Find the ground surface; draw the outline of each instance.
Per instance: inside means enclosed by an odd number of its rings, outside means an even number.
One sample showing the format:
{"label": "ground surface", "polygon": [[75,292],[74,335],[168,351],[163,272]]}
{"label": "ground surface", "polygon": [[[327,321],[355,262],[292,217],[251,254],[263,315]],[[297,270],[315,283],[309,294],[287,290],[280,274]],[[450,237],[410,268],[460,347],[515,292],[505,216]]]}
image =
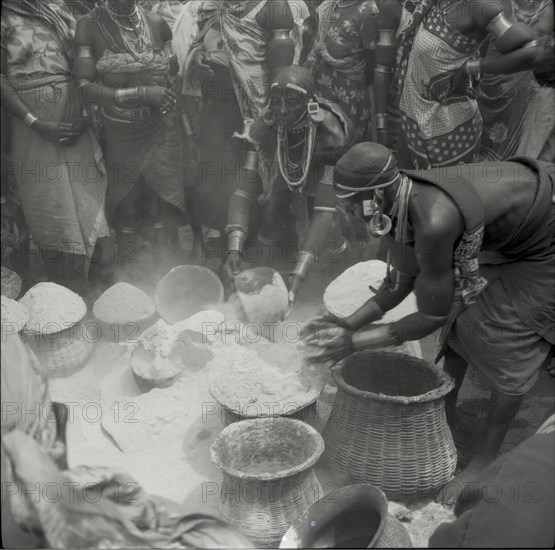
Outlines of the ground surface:
{"label": "ground surface", "polygon": [[[171,388],[141,395],[129,369],[129,346],[121,343],[98,342],[88,365],[70,377],[51,380],[52,399],[74,404],[68,428],[68,450],[70,467],[82,464],[94,464],[123,468],[136,478],[147,491],[182,503],[185,512],[204,512],[218,514],[221,474],[210,462],[209,447],[223,427],[223,418],[215,409],[202,372],[191,373]],[[461,392],[460,421],[453,431],[459,454],[459,467],[464,467],[471,456],[483,428],[488,392],[475,377],[468,376]],[[553,403],[554,379],[544,373],[528,396],[512,426],[503,448],[506,452],[534,432]],[[426,546],[428,538],[439,523],[452,519],[451,511],[427,499],[407,505],[390,503],[390,512],[402,519],[411,536],[414,546]],[[301,322],[322,310],[322,295],[327,284],[349,264],[344,261],[317,265],[308,282],[304,285],[296,308],[288,323]],[[322,430],[324,417],[329,413],[334,394],[333,388],[327,388],[319,403],[320,417],[314,418],[313,423],[317,429]],[[155,276],[145,267],[144,271],[149,273],[139,285],[148,292],[152,292]],[[318,467],[316,473],[324,485],[333,477]],[[433,356],[433,340],[423,346],[426,358]],[[286,262],[273,264],[286,275],[290,267]],[[369,249],[365,259],[375,257],[375,246]],[[219,262],[213,259],[205,263],[216,270]]]}

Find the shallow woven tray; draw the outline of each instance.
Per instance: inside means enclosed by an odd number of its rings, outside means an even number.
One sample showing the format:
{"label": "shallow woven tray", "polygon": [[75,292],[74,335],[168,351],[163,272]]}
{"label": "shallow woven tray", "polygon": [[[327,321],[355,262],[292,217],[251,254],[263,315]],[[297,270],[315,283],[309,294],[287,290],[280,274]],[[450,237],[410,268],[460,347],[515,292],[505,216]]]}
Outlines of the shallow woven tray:
{"label": "shallow woven tray", "polygon": [[390,352],[358,352],[339,363],[331,372],[338,389],[330,417],[324,431],[326,446],[325,460],[332,468],[350,476],[352,482],[365,482],[380,487],[392,500],[404,500],[431,493],[450,480],[455,469],[457,456],[451,433],[446,421],[443,398],[453,388],[453,382],[441,369],[421,359]]}
{"label": "shallow woven tray", "polygon": [[[301,515],[303,511],[316,501],[321,489],[312,469],[324,451],[324,441],[316,430],[301,421],[278,417],[237,422],[223,429],[212,445],[210,451],[211,460],[224,474],[221,496],[220,513],[222,519],[237,528],[257,546],[276,547],[291,523]],[[258,472],[248,471],[250,463],[277,459],[284,468],[273,472],[262,471]]]}
{"label": "shallow woven tray", "polygon": [[156,287],[154,297],[156,308],[161,317],[167,322],[171,324],[184,320],[213,304],[222,303],[224,296],[224,290],[222,282],[212,270],[201,266],[186,265],[176,267],[169,271],[160,281]]}

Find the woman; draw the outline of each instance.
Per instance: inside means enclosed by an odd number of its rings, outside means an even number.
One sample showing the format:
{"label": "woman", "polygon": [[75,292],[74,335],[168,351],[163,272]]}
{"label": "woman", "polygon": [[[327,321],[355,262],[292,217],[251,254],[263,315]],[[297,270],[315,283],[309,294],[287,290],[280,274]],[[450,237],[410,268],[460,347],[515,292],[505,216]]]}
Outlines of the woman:
{"label": "woman", "polygon": [[372,82],[375,62],[375,47],[378,36],[378,6],[375,0],[325,0],[316,11],[319,15],[318,32],[315,45],[307,60],[307,67],[313,71],[319,94],[326,99],[337,103],[349,117],[355,126],[355,142],[365,141],[371,137],[370,119],[371,115],[370,86]]}
{"label": "woman", "polygon": [[[535,33],[523,23],[513,21],[504,11],[507,6],[504,0],[423,0],[413,12],[412,21],[400,35],[398,44],[401,48],[400,62],[397,71],[399,98],[394,104],[394,110],[398,103],[400,114],[400,138],[405,138],[410,159],[402,159],[402,163],[421,168],[447,166],[476,160],[482,129],[482,121],[472,84],[483,74],[507,74],[521,71],[534,65],[540,53]],[[502,54],[494,58],[479,58],[480,47],[490,34]],[[399,152],[404,149],[400,143]]]}
{"label": "woman", "polygon": [[[516,154],[538,158],[552,131],[555,118],[553,111],[553,89],[549,87],[541,88],[531,70],[505,75],[484,75],[480,82],[477,99],[483,120],[483,132],[480,147],[480,157],[486,160],[504,160]],[[533,28],[544,41],[549,40],[553,32],[553,2],[549,0],[534,1],[526,0],[512,0],[513,19],[523,22]],[[500,54],[492,40],[488,47],[486,56],[494,58]]]}
{"label": "woman", "polygon": [[[161,16],[145,12],[135,0],[108,0],[78,21],[75,40],[78,50],[74,73],[84,98],[100,107],[102,116],[104,148],[110,182],[107,194],[107,220],[116,228],[118,240],[118,261],[126,267],[137,262],[138,230],[145,216],[152,226],[148,237],[153,245],[154,261],[159,268],[161,253],[177,249],[177,230],[186,206],[191,214],[193,205],[190,200],[185,203],[184,178],[186,164],[196,160],[196,147],[186,115],[180,112],[180,99],[174,90],[174,77],[177,67],[173,64],[170,46],[172,35],[168,25]],[[123,277],[133,278],[138,274],[136,270],[124,269]]]}
{"label": "woman", "polygon": [[4,108],[10,115],[9,148],[11,168],[25,216],[33,238],[41,250],[47,274],[51,281],[64,285],[84,296],[88,292],[87,277],[89,262],[98,238],[109,234],[104,215],[104,199],[107,181],[103,166],[99,162],[101,155],[97,141],[82,116],[81,103],[71,76],[71,63],[73,56],[74,21],[61,0],[44,3],[33,0],[11,1],[2,3],[1,28],[1,90]]}
{"label": "woman", "polygon": [[[303,0],[257,0],[220,2],[211,0],[199,0],[188,3],[196,5],[195,25],[189,9],[185,9],[176,23],[176,35],[180,32],[181,52],[188,50],[182,66],[185,98],[189,107],[188,112],[200,146],[202,160],[195,173],[187,176],[199,182],[199,215],[204,225],[218,230],[224,235],[226,214],[229,198],[237,183],[237,171],[244,148],[242,143],[232,138],[235,133],[241,133],[248,121],[258,117],[268,104],[271,75],[281,67],[289,65],[299,57],[301,47],[300,36],[303,17],[308,16]],[[196,33],[191,44],[185,44],[184,33],[192,33],[194,29]],[[197,243],[203,238],[198,233],[194,238]]]}

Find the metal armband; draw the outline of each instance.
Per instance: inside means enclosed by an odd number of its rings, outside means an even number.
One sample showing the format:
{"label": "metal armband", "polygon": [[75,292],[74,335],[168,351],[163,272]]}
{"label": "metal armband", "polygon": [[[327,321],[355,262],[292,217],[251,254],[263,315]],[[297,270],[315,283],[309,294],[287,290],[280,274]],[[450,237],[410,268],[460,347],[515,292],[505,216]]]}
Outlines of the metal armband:
{"label": "metal armband", "polygon": [[299,276],[303,281],[306,277],[307,273],[314,261],[314,255],[307,251],[302,251],[299,259],[296,264],[294,269],[290,274]]}
{"label": "metal armband", "polygon": [[376,46],[388,47],[389,46],[395,46],[396,38],[396,29],[379,29],[379,38]]}
{"label": "metal armband", "polygon": [[523,45],[522,48],[525,49],[533,48],[538,47],[540,46],[540,42],[537,40],[533,40]]}
{"label": "metal armband", "polygon": [[140,87],[136,86],[131,88],[117,89],[115,92],[115,102],[117,103],[138,102],[140,98],[139,95],[139,88]]}
{"label": "metal armband", "polygon": [[394,71],[393,67],[389,67],[382,65],[377,64],[375,67],[375,71],[379,73],[386,74],[392,74],[395,72]]}
{"label": "metal armband", "polygon": [[246,232],[240,229],[231,229],[228,233],[228,241],[227,254],[233,252],[237,252],[242,253],[243,247],[247,236]]}
{"label": "metal armband", "polygon": [[251,150],[247,150],[245,154],[243,167],[245,170],[249,170],[258,171],[259,161],[259,156],[257,151]]}
{"label": "metal armband", "polygon": [[92,48],[89,46],[78,46],[77,58],[91,58],[93,57],[92,52]]}
{"label": "metal armband", "polygon": [[291,31],[290,29],[277,29],[271,31],[272,37],[273,39],[278,40],[289,40]]}
{"label": "metal armband", "polygon": [[514,23],[508,20],[504,13],[502,11],[490,21],[486,28],[487,31],[492,34],[497,38],[499,38],[512,27]]}

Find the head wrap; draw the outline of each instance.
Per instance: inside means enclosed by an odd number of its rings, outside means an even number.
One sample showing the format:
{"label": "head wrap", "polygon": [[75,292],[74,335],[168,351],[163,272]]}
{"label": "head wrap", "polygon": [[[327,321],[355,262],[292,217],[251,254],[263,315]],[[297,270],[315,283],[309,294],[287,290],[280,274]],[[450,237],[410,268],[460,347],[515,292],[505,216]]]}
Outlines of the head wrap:
{"label": "head wrap", "polygon": [[379,144],[370,142],[363,142],[354,146],[337,162],[334,173],[334,184],[337,197],[346,198],[363,191],[369,191],[389,186],[399,179],[399,173],[396,160],[389,149]]}

